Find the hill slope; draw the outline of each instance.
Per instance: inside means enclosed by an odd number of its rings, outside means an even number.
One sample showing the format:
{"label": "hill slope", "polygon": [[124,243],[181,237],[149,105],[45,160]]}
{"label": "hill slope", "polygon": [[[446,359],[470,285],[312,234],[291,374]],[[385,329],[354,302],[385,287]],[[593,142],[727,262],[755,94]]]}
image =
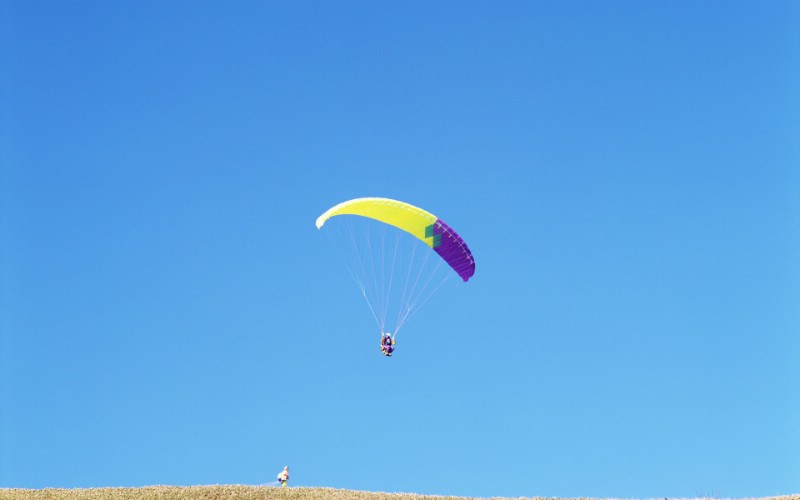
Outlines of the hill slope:
{"label": "hill slope", "polygon": [[[280,488],[265,486],[225,485],[183,487],[175,486],[155,486],[136,488],[47,489],[36,490],[22,489],[0,489],[0,500],[143,500],[217,500],[224,499],[269,500],[275,499],[284,500],[400,500],[470,500],[470,497],[461,497],[426,495],[402,493],[381,493],[325,488],[314,488],[296,487]],[[800,495],[777,497],[766,497],[761,500],[800,500]],[[543,498],[541,497],[524,497],[528,498]]]}

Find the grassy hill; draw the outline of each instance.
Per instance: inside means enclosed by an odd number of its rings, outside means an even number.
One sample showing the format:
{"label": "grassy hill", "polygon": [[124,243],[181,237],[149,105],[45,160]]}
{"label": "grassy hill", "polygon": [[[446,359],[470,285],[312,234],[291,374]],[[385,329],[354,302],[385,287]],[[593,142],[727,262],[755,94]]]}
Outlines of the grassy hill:
{"label": "grassy hill", "polygon": [[[469,500],[469,497],[436,496],[401,493],[378,493],[326,488],[280,488],[265,486],[226,485],[184,487],[172,486],[154,486],[138,488],[49,489],[33,490],[0,488],[0,500],[220,500],[224,499],[267,500],[277,499],[284,500],[414,500],[434,499],[439,500]],[[762,500],[800,500],[800,494],[780,497],[766,497]]]}
{"label": "grassy hill", "polygon": [[152,500],[211,500],[232,499],[255,500],[375,500],[381,499],[394,500],[412,500],[435,499],[468,500],[463,497],[449,497],[396,493],[377,493],[327,488],[313,488],[293,487],[281,488],[265,486],[224,485],[183,487],[173,486],[154,486],[138,488],[49,489],[35,490],[11,489],[0,489],[0,500]]}

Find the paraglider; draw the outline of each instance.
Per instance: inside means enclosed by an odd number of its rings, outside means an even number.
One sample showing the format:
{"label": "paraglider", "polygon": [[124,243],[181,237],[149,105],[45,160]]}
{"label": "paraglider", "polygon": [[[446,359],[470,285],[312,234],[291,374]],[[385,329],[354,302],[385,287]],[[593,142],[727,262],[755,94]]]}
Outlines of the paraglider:
{"label": "paraglider", "polygon": [[[354,199],[335,205],[317,218],[316,225],[318,229],[326,228],[325,232],[342,251],[346,267],[365,299],[381,334],[381,352],[389,358],[393,354],[397,334],[411,316],[415,314],[452,276],[458,276],[466,283],[475,273],[475,260],[465,241],[448,225],[430,212],[404,202],[386,198],[368,197]],[[386,333],[387,328],[395,333]]]}
{"label": "paraglider", "polygon": [[394,350],[395,341],[393,339],[391,333],[386,332],[383,336],[381,342],[381,351],[387,356],[391,357]]}

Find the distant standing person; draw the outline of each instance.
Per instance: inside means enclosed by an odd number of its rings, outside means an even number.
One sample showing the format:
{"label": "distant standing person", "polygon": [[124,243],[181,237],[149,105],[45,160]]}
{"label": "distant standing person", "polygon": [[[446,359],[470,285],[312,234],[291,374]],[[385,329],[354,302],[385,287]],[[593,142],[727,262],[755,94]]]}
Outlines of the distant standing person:
{"label": "distant standing person", "polygon": [[281,482],[281,487],[285,487],[287,482],[289,478],[289,467],[285,466],[283,470],[277,475],[277,479],[280,484]]}

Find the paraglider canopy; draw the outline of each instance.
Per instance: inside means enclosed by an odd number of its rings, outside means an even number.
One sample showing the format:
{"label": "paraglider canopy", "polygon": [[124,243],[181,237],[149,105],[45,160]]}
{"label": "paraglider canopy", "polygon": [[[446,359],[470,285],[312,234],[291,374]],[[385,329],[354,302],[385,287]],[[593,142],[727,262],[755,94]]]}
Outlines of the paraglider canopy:
{"label": "paraglider canopy", "polygon": [[336,205],[317,218],[316,225],[318,229],[322,227],[328,219],[334,216],[346,214],[357,215],[374,219],[396,227],[414,236],[428,245],[449,264],[465,282],[475,273],[475,261],[468,247],[461,237],[443,221],[425,210],[403,202],[386,198],[369,197],[350,200]]}

